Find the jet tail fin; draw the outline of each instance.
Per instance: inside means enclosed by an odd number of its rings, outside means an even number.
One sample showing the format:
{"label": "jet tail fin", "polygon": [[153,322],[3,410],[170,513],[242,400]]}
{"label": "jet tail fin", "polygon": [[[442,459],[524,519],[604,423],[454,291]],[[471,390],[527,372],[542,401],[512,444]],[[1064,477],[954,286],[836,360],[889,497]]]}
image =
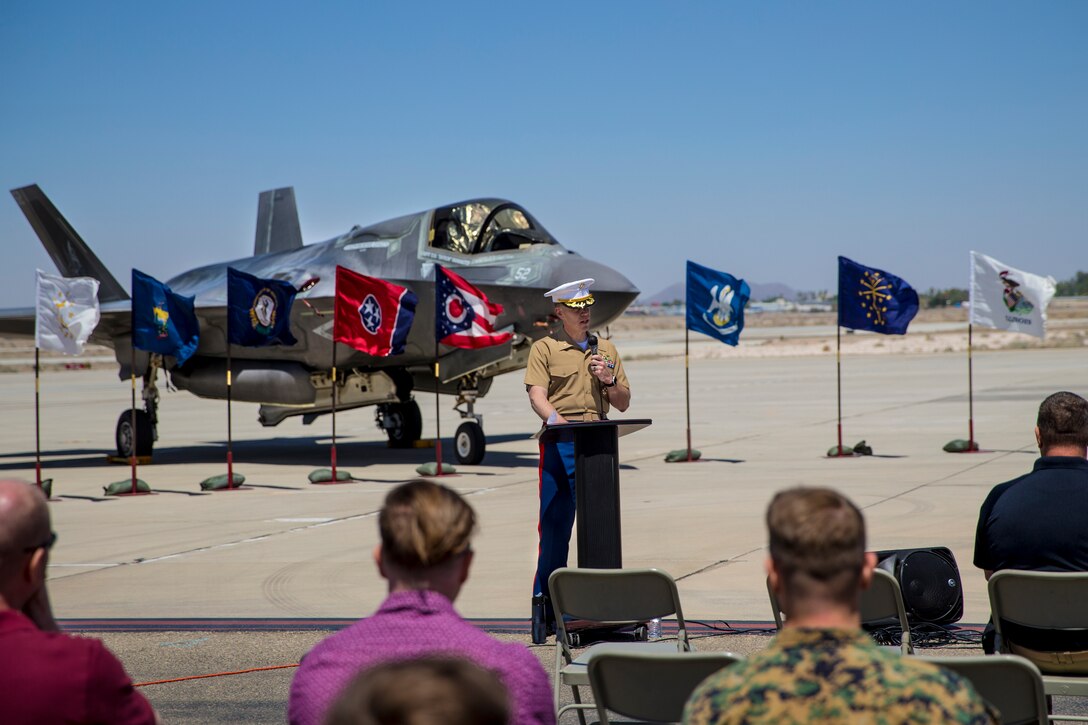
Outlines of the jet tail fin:
{"label": "jet tail fin", "polygon": [[303,246],[293,186],[260,192],[259,198],[254,250],[254,256],[258,255],[295,249]]}
{"label": "jet tail fin", "polygon": [[127,293],[38,186],[35,184],[10,191],[60,272],[65,277],[85,276],[97,279],[100,283],[98,298],[101,303],[131,299]]}

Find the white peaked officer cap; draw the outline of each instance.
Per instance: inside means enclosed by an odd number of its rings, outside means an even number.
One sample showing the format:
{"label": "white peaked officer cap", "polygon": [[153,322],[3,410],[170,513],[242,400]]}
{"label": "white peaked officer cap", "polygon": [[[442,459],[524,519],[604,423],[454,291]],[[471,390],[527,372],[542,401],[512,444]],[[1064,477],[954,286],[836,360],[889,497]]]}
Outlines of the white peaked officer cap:
{"label": "white peaked officer cap", "polygon": [[591,278],[581,280],[565,283],[556,287],[545,294],[546,297],[550,297],[556,304],[562,304],[572,308],[582,308],[594,304],[593,296],[588,289],[594,284],[595,280]]}

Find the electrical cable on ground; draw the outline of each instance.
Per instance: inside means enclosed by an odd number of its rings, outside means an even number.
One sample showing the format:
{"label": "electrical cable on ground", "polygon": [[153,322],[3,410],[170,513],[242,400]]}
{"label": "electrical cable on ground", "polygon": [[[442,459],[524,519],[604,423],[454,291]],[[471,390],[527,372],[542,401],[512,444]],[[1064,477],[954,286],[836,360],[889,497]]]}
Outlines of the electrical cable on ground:
{"label": "electrical cable on ground", "polygon": [[282,669],[295,668],[299,666],[299,662],[292,664],[280,665],[252,668],[243,670],[223,672],[182,677],[137,683],[133,687],[142,687],[151,685],[164,684],[184,681],[227,676]]}

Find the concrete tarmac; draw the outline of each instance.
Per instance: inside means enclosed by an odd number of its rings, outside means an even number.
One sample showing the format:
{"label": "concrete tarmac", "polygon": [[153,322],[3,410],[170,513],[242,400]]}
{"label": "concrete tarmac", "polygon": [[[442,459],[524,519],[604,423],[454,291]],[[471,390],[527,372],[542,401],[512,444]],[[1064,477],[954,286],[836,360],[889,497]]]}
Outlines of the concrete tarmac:
{"label": "concrete tarmac", "polygon": [[[863,438],[874,448],[874,456],[831,460],[824,455],[836,440],[835,356],[694,360],[690,370],[692,439],[704,459],[694,464],[665,464],[664,453],[685,446],[683,335],[645,347],[625,362],[633,387],[633,405],[623,417],[654,419],[651,427],[620,440],[624,566],[664,568],[676,578],[689,620],[767,623],[770,613],[764,582],[764,509],[774,490],[802,484],[836,486],[865,509],[872,550],[947,545],[959,560],[965,598],[964,623],[983,623],[989,615],[983,576],[970,564],[978,509],[992,485],[1029,471],[1036,455],[1032,430],[1039,402],[1056,389],[1088,393],[1088,353],[1080,348],[975,353],[975,432],[985,452],[955,455],[940,450],[945,441],[967,437],[967,360],[961,354],[844,356],[842,364],[844,441],[851,445]],[[117,416],[128,407],[130,388],[113,370],[98,366],[90,370],[50,370],[41,377],[43,466],[59,499],[50,507],[59,537],[50,568],[52,602],[60,618],[357,618],[374,610],[386,593],[370,556],[377,540],[375,515],[388,489],[415,476],[415,466],[433,459],[434,449],[389,450],[368,409],[343,413],[337,417],[339,464],[361,481],[332,487],[308,484],[307,472],[328,465],[329,418],[305,426],[293,419],[272,430],[259,427],[254,404],[233,406],[235,466],[253,487],[235,492],[200,493],[199,480],[226,471],[226,404],[164,391],[154,463],[139,469],[157,495],[105,500],[102,486],[129,477],[128,467],[108,464]],[[469,497],[481,517],[474,569],[456,607],[472,618],[527,618],[536,546],[537,470],[536,420],[529,409],[519,372],[497,379],[489,395],[479,402],[489,443],[485,462],[442,480]],[[34,479],[34,382],[32,373],[0,374],[0,475]],[[234,666],[211,658],[182,672],[149,666],[146,675],[178,676]],[[258,665],[290,660],[310,646],[305,634],[289,651],[245,659]],[[458,417],[443,397],[440,410],[448,460]],[[434,436],[435,400],[420,394],[426,437]],[[132,652],[163,644],[132,634]],[[275,649],[278,639],[270,634],[263,646]]]}

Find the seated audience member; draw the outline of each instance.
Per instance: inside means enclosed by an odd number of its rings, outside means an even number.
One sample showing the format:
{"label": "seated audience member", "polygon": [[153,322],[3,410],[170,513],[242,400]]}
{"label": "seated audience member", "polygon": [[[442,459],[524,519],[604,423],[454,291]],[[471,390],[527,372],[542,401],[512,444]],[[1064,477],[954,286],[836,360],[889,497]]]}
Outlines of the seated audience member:
{"label": "seated audience member", "polygon": [[50,549],[55,541],[46,499],[39,488],[21,481],[1,480],[0,485],[0,723],[7,725],[39,725],[44,723],[111,724],[155,723],[158,719],[148,701],[135,690],[121,663],[99,640],[62,634],[54,619],[46,586],[46,572]]}
{"label": "seated audience member", "polygon": [[974,565],[984,570],[987,580],[996,570],[1005,569],[1056,571],[1088,571],[1088,462],[1088,401],[1070,392],[1058,392],[1047,397],[1040,406],[1034,434],[1042,457],[1035,460],[1032,472],[994,487],[981,507],[975,541]]}
{"label": "seated audience member", "polygon": [[387,496],[378,519],[380,543],[373,554],[380,573],[388,582],[388,596],[374,614],[323,640],[305,656],[291,686],[288,708],[288,720],[295,725],[315,725],[321,722],[331,703],[356,672],[382,662],[430,655],[446,655],[468,659],[498,675],[510,695],[511,723],[555,723],[549,678],[537,658],[521,644],[499,642],[460,617],[452,605],[468,577],[473,555],[469,542],[477,524],[474,510],[460,495],[446,487],[423,479],[396,486]]}
{"label": "seated audience member", "polygon": [[865,551],[865,526],[861,512],[847,499],[831,489],[798,488],[779,492],[768,507],[769,555],[766,565],[770,583],[786,617],[783,628],[766,649],[709,677],[694,691],[685,708],[684,723],[824,723],[992,723],[996,718],[965,679],[931,664],[880,649],[860,627],[860,594],[871,580],[877,557]]}
{"label": "seated audience member", "polygon": [[[1058,392],[1049,396],[1041,403],[1034,432],[1040,455],[1031,472],[994,487],[982,505],[976,530],[974,565],[983,570],[987,581],[996,570],[1004,569],[1077,572],[1088,572],[1088,463],[1088,401],[1072,392]],[[985,651],[994,652],[992,623],[984,635]]]}
{"label": "seated audience member", "polygon": [[389,662],[363,671],[354,678],[330,708],[325,725],[506,725],[509,718],[507,694],[504,687],[494,674],[462,659],[430,657],[420,659]]}

